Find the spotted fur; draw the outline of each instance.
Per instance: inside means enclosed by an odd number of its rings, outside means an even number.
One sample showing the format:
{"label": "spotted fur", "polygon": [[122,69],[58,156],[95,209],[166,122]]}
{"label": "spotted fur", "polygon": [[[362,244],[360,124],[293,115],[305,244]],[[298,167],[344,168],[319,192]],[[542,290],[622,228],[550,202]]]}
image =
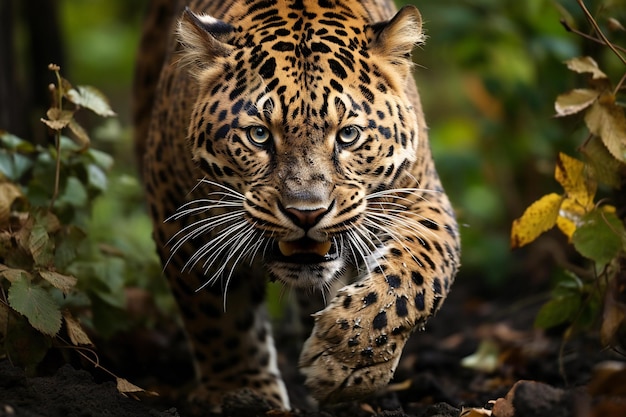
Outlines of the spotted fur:
{"label": "spotted fur", "polygon": [[329,303],[314,316],[312,333],[304,345],[299,363],[313,397],[327,404],[367,396],[385,386],[392,377],[407,338],[437,311],[451,286],[459,263],[459,238],[455,219],[432,162],[421,104],[412,76],[411,50],[423,40],[420,13],[411,5],[397,12],[390,0],[194,0],[186,2],[154,1],[145,30],[138,69],[135,113],[137,139],[150,214],[154,221],[154,234],[167,278],[180,307],[196,360],[198,384],[194,399],[218,409],[225,394],[247,389],[276,408],[289,409],[289,400],[276,363],[276,354],[264,307],[266,277],[310,294],[317,292],[328,297]]}

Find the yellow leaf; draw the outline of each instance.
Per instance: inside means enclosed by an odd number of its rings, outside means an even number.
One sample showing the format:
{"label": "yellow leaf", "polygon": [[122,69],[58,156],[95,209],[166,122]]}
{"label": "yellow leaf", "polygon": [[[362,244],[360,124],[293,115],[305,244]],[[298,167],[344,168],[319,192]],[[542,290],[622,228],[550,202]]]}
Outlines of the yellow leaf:
{"label": "yellow leaf", "polygon": [[589,180],[585,174],[585,164],[582,162],[565,154],[560,153],[556,163],[555,174],[555,178],[563,187],[566,193],[567,197],[577,202],[584,208],[592,207],[597,185],[594,181]]}
{"label": "yellow leaf", "polygon": [[586,113],[585,118],[585,122],[591,133],[600,137],[602,141],[612,155],[621,162],[626,163],[626,117],[624,113],[624,109],[618,105],[610,99],[601,99],[595,102]]}
{"label": "yellow leaf", "polygon": [[577,57],[569,60],[565,62],[569,69],[578,73],[588,73],[592,74],[592,79],[606,79],[607,77],[599,68],[597,62],[592,58],[587,56],[585,57]]}
{"label": "yellow leaf", "polygon": [[565,198],[561,205],[559,212],[559,216],[570,220],[577,224],[581,222],[583,216],[589,212],[594,207],[584,206],[576,200],[571,198]]}
{"label": "yellow leaf", "polygon": [[596,90],[590,89],[575,89],[566,93],[559,95],[555,103],[555,108],[557,116],[564,116],[577,113],[590,106],[596,100],[600,93]]}
{"label": "yellow leaf", "polygon": [[563,197],[555,193],[552,193],[544,196],[529,206],[520,218],[514,220],[511,233],[511,248],[521,247],[533,241],[544,232],[552,228],[556,223]]}
{"label": "yellow leaf", "polygon": [[557,226],[561,232],[567,236],[569,241],[571,241],[573,235],[576,230],[576,226],[577,227],[575,222],[567,218],[559,216],[556,221]]}

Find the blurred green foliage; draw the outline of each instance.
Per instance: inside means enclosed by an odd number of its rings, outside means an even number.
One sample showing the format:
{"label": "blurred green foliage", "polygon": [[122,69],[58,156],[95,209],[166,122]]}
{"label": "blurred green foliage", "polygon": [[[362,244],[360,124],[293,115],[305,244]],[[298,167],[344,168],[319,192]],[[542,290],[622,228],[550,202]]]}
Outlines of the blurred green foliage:
{"label": "blurred green foliage", "polygon": [[[553,118],[553,104],[557,95],[574,87],[580,82],[565,67],[562,61],[575,56],[592,55],[607,72],[619,68],[613,57],[594,44],[566,31],[559,22],[563,17],[584,32],[590,32],[575,0],[458,0],[413,1],[422,13],[428,40],[415,54],[417,79],[431,132],[431,141],[440,174],[459,215],[463,240],[463,266],[460,278],[496,287],[526,273],[527,252],[512,253],[509,248],[510,223],[537,197],[557,188],[552,172],[558,151],[574,154],[583,134],[583,124],[577,119],[558,120]],[[130,86],[145,0],[129,2],[121,0],[60,0],[61,15],[68,55],[68,68],[73,78],[99,86],[111,99],[120,116],[120,125],[110,125],[107,137],[124,137],[105,144],[116,156],[117,166],[127,174],[132,163],[129,123]],[[624,21],[626,7],[616,7],[619,0],[589,0],[585,3],[603,26],[608,16]]]}
{"label": "blurred green foliage", "polygon": [[[436,2],[418,2],[428,37],[426,44],[415,54],[418,65],[416,76],[430,128],[431,143],[445,187],[458,211],[463,240],[463,267],[459,279],[467,278],[493,286],[500,286],[527,274],[528,252],[512,253],[509,249],[509,233],[511,222],[538,196],[558,187],[552,178],[554,163],[559,150],[573,155],[585,134],[581,119],[554,120],[554,102],[558,94],[580,85],[580,81],[566,69],[563,60],[586,54],[596,57],[601,66],[622,71],[613,56],[594,44],[566,31],[560,23],[561,18],[588,34],[589,28],[575,0],[534,0],[530,1],[500,0],[461,1],[441,0]],[[585,1],[604,28],[607,16],[623,20],[626,15],[626,7],[612,7],[611,1]]]}

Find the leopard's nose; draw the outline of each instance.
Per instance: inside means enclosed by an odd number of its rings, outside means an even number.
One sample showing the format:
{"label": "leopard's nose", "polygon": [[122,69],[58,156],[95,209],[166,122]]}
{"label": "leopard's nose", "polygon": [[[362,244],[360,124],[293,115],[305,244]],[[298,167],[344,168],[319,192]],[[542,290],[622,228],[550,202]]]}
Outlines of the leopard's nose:
{"label": "leopard's nose", "polygon": [[316,225],[321,219],[329,210],[326,208],[322,208],[310,210],[302,210],[297,208],[289,207],[284,210],[286,215],[298,226],[304,229],[309,229]]}

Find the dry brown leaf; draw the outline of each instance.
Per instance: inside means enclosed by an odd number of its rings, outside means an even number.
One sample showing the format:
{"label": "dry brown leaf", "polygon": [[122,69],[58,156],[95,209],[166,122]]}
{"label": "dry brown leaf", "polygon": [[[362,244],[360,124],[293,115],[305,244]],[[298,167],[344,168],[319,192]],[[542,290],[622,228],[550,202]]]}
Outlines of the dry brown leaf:
{"label": "dry brown leaf", "polygon": [[601,98],[594,103],[587,112],[585,116],[585,123],[592,134],[600,137],[602,141],[609,151],[615,158],[623,163],[626,163],[626,117],[624,113],[624,109],[615,103],[614,100]]}
{"label": "dry brown leaf", "polygon": [[608,360],[599,363],[594,366],[591,379],[587,386],[589,393],[595,396],[611,395],[614,396],[626,397],[626,363],[614,360]]}
{"label": "dry brown leaf", "polygon": [[462,417],[479,417],[490,416],[492,415],[492,411],[484,408],[467,408],[463,407],[459,416]]}
{"label": "dry brown leaf", "polygon": [[273,409],[275,410],[270,410],[265,413],[265,417],[295,417],[296,415],[294,412],[285,410],[277,410]]}
{"label": "dry brown leaf", "polygon": [[94,346],[93,342],[91,341],[89,337],[83,329],[79,321],[73,317],[69,311],[65,310],[62,314],[65,321],[69,337],[73,345],[78,346]]}
{"label": "dry brown leaf", "polygon": [[0,276],[6,279],[10,282],[14,282],[19,279],[24,275],[29,279],[31,278],[30,273],[24,270],[12,268],[2,264],[0,264]]}
{"label": "dry brown leaf", "polygon": [[55,287],[59,289],[65,294],[67,294],[73,289],[77,282],[76,278],[70,275],[66,275],[58,273],[53,271],[45,270],[40,270],[39,275],[45,280],[51,284]]}
{"label": "dry brown leaf", "polygon": [[86,150],[89,146],[91,141],[89,136],[87,132],[79,123],[72,119],[69,124],[70,129],[74,135],[74,142],[81,147],[82,150]]}
{"label": "dry brown leaf", "polygon": [[388,392],[393,392],[404,391],[410,389],[412,385],[412,380],[410,379],[403,380],[405,381],[390,384],[386,387]]}
{"label": "dry brown leaf", "polygon": [[556,115],[560,117],[577,113],[592,105],[599,95],[599,91],[592,89],[575,89],[566,93],[559,95],[555,103],[555,107]]}
{"label": "dry brown leaf", "polygon": [[619,20],[616,19],[612,17],[611,17],[607,19],[607,23],[610,30],[613,31],[626,31],[626,30]]}
{"label": "dry brown leaf", "polygon": [[588,73],[592,74],[592,79],[605,79],[608,77],[600,70],[598,65],[594,59],[588,56],[583,57],[577,57],[566,61],[566,64],[569,69],[578,73]]}
{"label": "dry brown leaf", "polygon": [[23,197],[21,190],[15,184],[8,182],[2,182],[0,185],[0,224],[4,224],[8,222],[11,212],[11,208],[16,200]]}
{"label": "dry brown leaf", "polygon": [[127,380],[123,378],[116,377],[117,389],[121,394],[125,395],[129,395],[140,394],[150,396],[158,396],[158,393],[153,392],[145,390],[131,383]]}
{"label": "dry brown leaf", "polygon": [[54,130],[60,130],[69,125],[75,112],[66,110],[61,110],[57,108],[49,108],[46,114],[48,119],[41,118],[40,120],[49,127]]}
{"label": "dry brown leaf", "polygon": [[610,282],[604,298],[604,306],[601,329],[601,339],[602,343],[608,346],[618,346],[620,338],[619,335],[626,327],[626,304],[622,299],[623,297],[622,292],[626,283],[626,279],[619,275],[614,277]]}

